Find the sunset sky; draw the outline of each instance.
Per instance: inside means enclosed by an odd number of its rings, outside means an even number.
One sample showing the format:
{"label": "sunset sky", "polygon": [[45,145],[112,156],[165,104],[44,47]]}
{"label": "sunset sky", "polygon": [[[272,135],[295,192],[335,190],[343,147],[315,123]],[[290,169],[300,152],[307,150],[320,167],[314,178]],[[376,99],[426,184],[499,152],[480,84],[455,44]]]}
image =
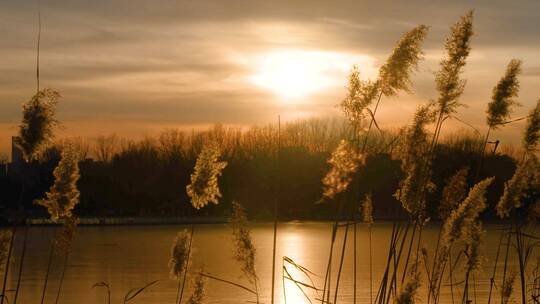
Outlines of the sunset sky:
{"label": "sunset sky", "polygon": [[[147,1],[139,0],[42,0],[41,85],[59,90],[63,96],[58,107],[58,116],[63,125],[59,136],[77,135],[92,138],[100,134],[114,133],[135,139],[154,134],[166,128],[196,128],[218,123],[243,127],[274,122],[279,114],[286,120],[308,117],[324,117],[341,115],[335,105],[344,97],[347,74],[353,64],[358,65],[364,77],[373,78],[402,33],[421,23],[431,26],[425,45],[426,58],[414,78],[414,93],[383,101],[378,123],[384,127],[396,127],[408,123],[417,104],[437,98],[433,76],[444,53],[442,47],[450,25],[469,9],[475,9],[473,49],[463,76],[468,81],[462,101],[469,106],[460,110],[459,117],[484,131],[486,103],[490,100],[492,88],[502,75],[509,60],[517,57],[524,61],[519,101],[523,105],[512,115],[517,117],[525,115],[540,96],[540,29],[539,24],[540,0],[437,1],[429,0],[390,1],[254,0],[202,0],[196,1],[162,0]],[[15,135],[21,118],[20,105],[35,93],[35,68],[38,0],[0,0],[0,153],[8,154],[11,136]],[[508,142],[517,142],[523,123],[517,123],[493,135]],[[462,129],[462,124],[449,122],[448,130]]]}

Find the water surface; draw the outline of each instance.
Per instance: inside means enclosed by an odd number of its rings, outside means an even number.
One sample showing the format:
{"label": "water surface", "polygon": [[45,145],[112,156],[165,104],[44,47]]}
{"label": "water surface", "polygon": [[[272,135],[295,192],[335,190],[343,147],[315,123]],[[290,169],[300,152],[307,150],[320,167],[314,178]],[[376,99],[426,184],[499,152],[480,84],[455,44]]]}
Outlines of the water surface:
{"label": "water surface", "polygon": [[[95,283],[105,282],[111,286],[111,303],[123,303],[124,296],[130,289],[143,286],[147,283],[156,280],[161,280],[129,303],[174,303],[178,284],[169,278],[167,265],[170,255],[171,244],[177,232],[188,227],[170,225],[166,226],[92,226],[80,227],[69,261],[60,302],[66,304],[85,304],[106,303],[106,289],[92,287]],[[282,272],[282,257],[286,256],[317,274],[314,278],[316,286],[322,288],[329,251],[332,224],[317,222],[280,223],[278,238],[276,276],[277,303],[283,303]],[[195,225],[193,269],[203,268],[206,272],[248,286],[248,282],[242,277],[238,265],[233,258],[230,228],[226,224]],[[25,264],[19,303],[39,303],[47,264],[48,247],[53,231],[52,227],[32,227],[29,234],[28,257]],[[272,260],[272,224],[253,224],[252,233],[257,252],[257,270],[260,277],[261,303],[270,303],[270,295]],[[501,226],[486,225],[485,259],[484,266],[474,278],[477,287],[470,294],[480,302],[485,302],[499,240]],[[368,228],[362,224],[357,226],[357,266],[358,270],[357,287],[357,303],[369,303],[370,289]],[[376,223],[372,230],[373,292],[376,293],[378,282],[386,264],[388,245],[392,227],[391,223]],[[245,291],[216,281],[208,281],[206,303],[236,304],[256,300],[253,296]],[[352,250],[353,232],[351,228],[344,262],[338,297],[340,303],[352,303],[353,287],[353,255]],[[55,257],[45,303],[54,303],[63,257]],[[285,285],[288,303],[308,303],[295,285],[288,281]],[[423,241],[430,248],[435,247],[439,229],[436,225],[430,225],[423,231]],[[443,286],[441,303],[451,303],[450,289]],[[338,255],[342,249],[343,228],[339,233],[334,252]],[[337,258],[332,266],[333,274],[331,280],[332,290],[335,290],[335,278],[339,266]],[[17,270],[10,274],[10,288],[15,287]],[[299,280],[307,279],[289,266],[293,276]],[[459,267],[452,272],[459,278],[463,275]],[[315,292],[309,292],[312,299],[319,298]],[[420,290],[420,296],[425,298],[426,290]],[[20,251],[20,242],[15,250]],[[515,260],[510,267],[516,267]],[[461,295],[456,291],[456,299]]]}

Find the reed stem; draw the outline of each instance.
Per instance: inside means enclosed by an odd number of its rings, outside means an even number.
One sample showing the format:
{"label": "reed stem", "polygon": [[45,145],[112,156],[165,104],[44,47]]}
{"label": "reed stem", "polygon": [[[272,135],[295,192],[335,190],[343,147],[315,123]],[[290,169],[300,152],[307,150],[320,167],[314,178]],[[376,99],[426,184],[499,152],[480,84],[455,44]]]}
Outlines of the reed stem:
{"label": "reed stem", "polygon": [[29,229],[25,222],[23,242],[23,246],[21,254],[21,259],[19,265],[19,270],[16,288],[13,303],[16,304],[20,290],[20,287],[23,274],[24,264],[26,253],[27,246],[28,232]]}
{"label": "reed stem", "polygon": [[44,283],[41,299],[41,304],[45,303],[44,302],[50,272],[53,258],[55,246],[55,239],[57,231],[57,230],[56,226],[53,231],[53,237],[50,244],[48,261],[46,273]]}
{"label": "reed stem", "polygon": [[185,286],[190,259],[192,246],[193,237],[194,233],[194,228],[192,224],[191,228],[190,239],[188,250],[184,272],[183,280],[178,301],[178,304],[181,304],[185,287]]}
{"label": "reed stem", "polygon": [[12,254],[13,246],[16,233],[17,229],[18,228],[14,225],[12,229],[12,233],[9,246],[8,253],[4,270],[4,276],[3,281],[2,292],[0,302],[0,304],[4,304],[4,299],[6,296],[5,291],[6,293],[7,279],[9,274],[10,262]]}
{"label": "reed stem", "polygon": [[68,250],[65,254],[64,258],[64,262],[62,271],[60,279],[56,297],[55,302],[55,304],[58,304],[62,289],[66,271],[68,266],[69,252]]}

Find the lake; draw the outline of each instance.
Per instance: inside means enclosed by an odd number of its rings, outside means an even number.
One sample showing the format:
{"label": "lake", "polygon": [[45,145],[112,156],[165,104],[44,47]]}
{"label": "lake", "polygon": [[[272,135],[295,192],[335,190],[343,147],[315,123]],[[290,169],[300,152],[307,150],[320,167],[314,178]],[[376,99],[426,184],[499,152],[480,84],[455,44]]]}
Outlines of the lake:
{"label": "lake", "polygon": [[[143,286],[147,283],[156,280],[161,280],[146,290],[129,303],[174,303],[178,284],[169,278],[168,265],[171,245],[176,233],[188,226],[165,225],[161,226],[86,226],[80,227],[69,261],[60,302],[66,304],[84,304],[107,303],[106,289],[92,287],[97,281],[110,284],[112,303],[123,303],[124,296],[130,289]],[[316,286],[322,288],[329,251],[332,222],[290,222],[280,223],[278,233],[276,290],[278,303],[284,303],[281,275],[282,264],[281,257],[286,256],[315,273],[314,279]],[[241,275],[238,264],[234,261],[230,229],[226,224],[195,225],[193,264],[192,269],[204,268],[207,273],[241,284],[249,285]],[[53,227],[30,227],[28,251],[18,303],[39,303],[46,269],[49,244],[53,231]],[[271,223],[252,224],[252,236],[257,250],[256,265],[260,279],[261,303],[270,303],[273,229]],[[484,225],[487,231],[484,249],[485,261],[481,270],[474,278],[476,285],[470,296],[484,303],[489,289],[489,282],[498,245],[501,225]],[[369,303],[369,236],[367,226],[360,224],[357,229],[358,303]],[[374,224],[372,231],[373,249],[374,293],[376,293],[378,282],[386,264],[388,245],[392,227],[391,222]],[[207,281],[206,303],[244,303],[255,300],[252,295],[241,289],[215,281]],[[353,285],[352,231],[350,230],[338,299],[340,303],[352,303]],[[55,257],[45,303],[54,303],[63,257]],[[298,288],[292,282],[286,281],[287,303],[308,303]],[[438,231],[436,224],[429,224],[423,232],[423,242],[431,248],[435,247]],[[451,303],[450,289],[446,287],[442,291],[441,303]],[[11,273],[8,288],[13,288],[16,283],[16,271]],[[338,259],[333,265],[332,287],[334,291]],[[335,246],[335,253],[341,252],[342,242],[341,236]],[[300,274],[289,266],[296,279],[305,280]],[[462,278],[461,268],[453,270],[456,277]],[[426,297],[427,291],[423,288],[419,294],[422,298]],[[312,299],[317,298],[316,293],[310,292]],[[516,261],[512,259],[512,267],[517,267]],[[20,251],[20,242],[15,250]],[[343,228],[338,235],[342,236]]]}

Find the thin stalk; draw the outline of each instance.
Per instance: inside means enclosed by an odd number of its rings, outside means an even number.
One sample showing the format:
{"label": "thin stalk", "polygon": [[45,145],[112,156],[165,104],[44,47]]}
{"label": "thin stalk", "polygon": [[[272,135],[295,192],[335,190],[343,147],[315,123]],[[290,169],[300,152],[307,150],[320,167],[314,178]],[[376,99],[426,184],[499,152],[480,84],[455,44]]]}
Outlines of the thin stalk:
{"label": "thin stalk", "polygon": [[271,303],[274,304],[275,292],[275,277],[276,255],[277,234],[278,224],[278,208],[280,192],[281,188],[280,167],[280,150],[281,146],[280,129],[281,126],[280,121],[280,116],[278,116],[278,145],[277,158],[278,180],[278,187],[277,196],[275,200],[274,207],[274,216],[273,239],[273,247],[272,270],[272,280],[271,299]]}
{"label": "thin stalk", "polygon": [[67,268],[69,256],[69,252],[68,250],[65,254],[63,267],[58,288],[56,297],[55,304],[58,304],[61,293],[61,290],[63,286],[63,282],[65,277],[65,275]]}
{"label": "thin stalk", "polygon": [[386,282],[386,279],[388,275],[389,268],[389,264],[391,257],[391,249],[394,242],[395,224],[396,223],[393,223],[390,241],[389,244],[388,256],[386,268],[380,283],[379,286],[376,298],[376,302],[381,302],[381,298],[384,296],[385,292],[384,286]]}
{"label": "thin stalk", "polygon": [[[404,232],[402,234],[400,247],[398,253],[394,252],[394,267],[393,272],[391,289],[388,295],[388,300],[390,300],[390,297],[392,290],[394,294],[394,299],[397,299],[398,284],[397,283],[397,274],[399,267],[399,263],[400,263],[404,247],[405,247],[405,243],[407,239],[408,232],[410,228],[410,222],[408,222]],[[394,250],[395,252],[395,247]]]}
{"label": "thin stalk", "polygon": [[516,219],[516,248],[518,256],[519,265],[520,271],[520,279],[522,303],[526,304],[526,289],[525,258],[523,255],[524,254],[523,249],[523,243],[520,224],[519,224]]}
{"label": "thin stalk", "polygon": [[463,292],[462,303],[465,304],[469,303],[468,291],[469,287],[469,283],[470,271],[468,270],[466,271],[465,280],[464,290]]}
{"label": "thin stalk", "polygon": [[[435,304],[438,303],[441,287],[443,279],[443,274],[442,276],[441,274],[439,281],[438,279],[438,284],[436,292],[434,298],[434,302]],[[444,274],[444,272],[446,268],[447,262],[445,261],[442,266],[442,268],[441,273]],[[450,260],[450,265],[452,265],[451,262]]]}
{"label": "thin stalk", "polygon": [[330,284],[331,266],[333,251],[334,244],[337,230],[337,224],[334,224],[333,226],[331,238],[331,244],[329,256],[326,273],[325,278],[325,280],[323,290],[323,294],[321,302],[321,304],[325,304],[325,298],[327,287],[330,289]]}
{"label": "thin stalk", "polygon": [[[504,283],[506,280],[507,268],[508,264],[509,252],[511,240],[511,231],[509,231],[507,237],[506,249],[504,265],[503,270],[503,277],[502,282]],[[501,303],[503,303],[503,297],[501,292]]]}
{"label": "thin stalk", "polygon": [[53,233],[53,237],[50,244],[48,261],[46,273],[44,283],[41,300],[41,304],[43,304],[45,298],[47,286],[52,263],[54,253],[55,249],[54,242],[56,234],[57,229],[55,226]]}
{"label": "thin stalk", "polygon": [[373,112],[371,117],[370,122],[368,126],[362,147],[361,152],[364,153],[367,147],[368,140],[371,129],[374,122],[374,118],[377,112],[382,96],[382,91],[381,91],[378,98]]}
{"label": "thin stalk", "polygon": [[412,253],[412,249],[414,245],[414,241],[416,233],[417,228],[417,224],[415,223],[414,227],[413,225],[413,230],[410,243],[409,246],[409,248],[407,256],[405,263],[405,268],[402,275],[401,284],[403,284],[406,276],[407,270],[409,263],[410,258]]}
{"label": "thin stalk", "polygon": [[334,298],[334,304],[337,304],[337,299],[339,288],[340,279],[343,266],[344,257],[346,248],[348,232],[349,228],[348,222],[345,228],[345,231],[342,249],[341,254],[340,263],[336,281],[336,286]]}
{"label": "thin stalk", "polygon": [[372,257],[372,227],[370,223],[369,225],[369,264],[370,284],[370,304],[374,303],[373,302],[373,276]]}
{"label": "thin stalk", "polygon": [[353,250],[353,265],[354,263],[353,271],[354,269],[353,278],[353,304],[356,304],[357,292],[356,294],[357,288],[357,224],[356,219],[352,219],[354,220],[353,231],[353,239],[354,237],[353,245],[354,249]]}
{"label": "thin stalk", "polygon": [[17,227],[13,225],[12,232],[12,236],[11,236],[9,248],[5,266],[2,291],[0,302],[2,304],[4,303],[4,299],[6,296],[5,294],[6,290],[7,280],[9,272],[10,264],[14,241],[17,229]]}
{"label": "thin stalk", "polygon": [[182,283],[181,285],[181,281],[182,282],[179,278],[177,286],[177,293],[176,297],[175,304],[178,304],[179,302],[180,292]]}
{"label": "thin stalk", "polygon": [[390,264],[392,260],[392,255],[395,251],[396,241],[397,243],[398,227],[394,221],[392,228],[392,230],[390,242],[387,261],[385,271],[381,280],[381,281],[376,299],[377,303],[385,303],[386,295],[386,291],[387,287],[390,268]]}
{"label": "thin stalk", "polygon": [[191,229],[191,234],[190,239],[187,256],[183,279],[182,286],[180,292],[178,304],[182,304],[181,303],[183,296],[183,292],[184,292],[187,275],[188,268],[189,266],[189,262],[191,254],[192,244],[194,232],[194,228],[192,224]]}
{"label": "thin stalk", "polygon": [[496,272],[499,258],[501,246],[504,234],[504,231],[501,231],[501,235],[500,235],[498,247],[495,260],[493,271],[492,275],[490,279],[490,287],[488,296],[488,300],[487,304],[490,304],[492,292],[495,280]]}
{"label": "thin stalk", "polygon": [[[285,281],[285,273],[284,275],[285,267],[285,263],[283,259],[282,260],[282,284],[284,300],[284,304],[287,304],[286,288]],[[324,299],[324,294],[323,296],[323,301]]]}
{"label": "thin stalk", "polygon": [[480,175],[481,168],[483,164],[483,160],[485,152],[486,146],[487,148],[487,143],[489,139],[489,136],[492,128],[493,127],[489,126],[484,141],[482,145],[482,150],[481,150],[479,163],[477,167],[476,173],[474,181],[477,181]]}
{"label": "thin stalk", "polygon": [[13,303],[16,304],[17,302],[18,297],[23,273],[24,262],[26,253],[27,246],[28,232],[29,229],[25,222],[25,229],[23,241],[23,246],[21,256],[21,260],[19,266],[19,270],[16,288]]}
{"label": "thin stalk", "polygon": [[39,92],[40,88],[40,51],[41,31],[41,5],[40,0],[38,0],[38,28],[37,45],[36,66],[36,88],[37,88],[36,92]]}
{"label": "thin stalk", "polygon": [[477,299],[476,286],[476,276],[473,272],[473,290],[474,302],[477,303]]}
{"label": "thin stalk", "polygon": [[198,274],[204,277],[218,281],[224,283],[237,287],[246,291],[252,294],[257,295],[257,292],[247,287],[231,281],[220,278],[217,277],[207,273],[199,272],[198,273]]}
{"label": "thin stalk", "polygon": [[456,303],[455,302],[454,295],[454,291],[453,287],[454,283],[453,276],[453,269],[454,267],[452,263],[452,252],[450,248],[449,255],[449,263],[450,267],[449,268],[450,284],[451,296],[452,300],[452,304]]}
{"label": "thin stalk", "polygon": [[[433,277],[435,275],[435,267],[437,262],[438,254],[442,232],[442,226],[440,226],[435,250],[431,272]],[[435,293],[435,289],[430,286],[428,286],[428,299],[427,303],[429,304],[432,295],[434,299],[436,299],[437,295]],[[443,274],[442,272],[439,277],[437,279],[438,280],[440,281],[439,278],[442,280]],[[436,278],[432,277],[430,281],[434,281]]]}

